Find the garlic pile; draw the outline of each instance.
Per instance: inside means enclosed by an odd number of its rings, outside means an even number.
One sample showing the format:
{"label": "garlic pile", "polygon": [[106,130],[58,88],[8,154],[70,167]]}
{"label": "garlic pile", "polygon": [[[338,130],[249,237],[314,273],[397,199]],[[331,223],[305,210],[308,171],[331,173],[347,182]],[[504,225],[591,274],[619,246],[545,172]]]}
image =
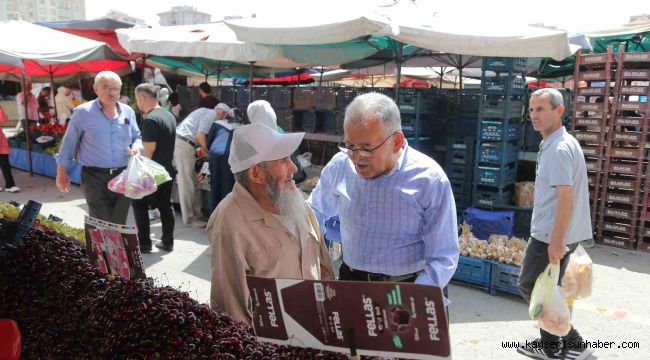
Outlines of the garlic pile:
{"label": "garlic pile", "polygon": [[522,239],[515,237],[510,238],[505,235],[492,235],[487,241],[478,239],[471,233],[471,226],[464,221],[461,227],[461,233],[459,240],[460,254],[464,256],[468,256],[481,259],[492,259],[501,262],[521,266],[523,261],[524,254],[524,250],[526,246],[526,241]]}

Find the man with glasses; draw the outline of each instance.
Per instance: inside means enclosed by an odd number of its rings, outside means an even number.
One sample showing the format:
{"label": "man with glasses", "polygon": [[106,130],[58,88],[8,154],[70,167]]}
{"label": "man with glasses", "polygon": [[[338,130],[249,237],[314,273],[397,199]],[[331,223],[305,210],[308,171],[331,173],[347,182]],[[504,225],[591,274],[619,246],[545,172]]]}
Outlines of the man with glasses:
{"label": "man with glasses", "polygon": [[343,253],[343,263],[340,270],[340,280],[381,281],[401,281],[445,287],[454,273],[457,265],[459,253],[455,204],[450,183],[440,166],[432,159],[409,146],[401,129],[399,109],[392,99],[382,94],[368,93],[356,97],[346,110],[344,122],[345,144],[322,171],[321,178],[309,200],[323,230],[325,221],[339,215]]}
{"label": "man with glasses", "polygon": [[90,216],[106,221],[119,224],[125,224],[131,200],[120,194],[110,191],[107,186],[108,182],[126,168],[130,156],[139,153],[142,149],[141,134],[137,125],[134,111],[127,105],[118,102],[122,83],[118,75],[110,71],[102,71],[96,75],[93,88],[99,98],[76,107],[71,117],[59,151],[56,157],[57,165],[56,187],[63,192],[68,192],[70,188],[70,180],[66,171],[75,159],[82,165],[81,181],[82,190],[88,206]]}

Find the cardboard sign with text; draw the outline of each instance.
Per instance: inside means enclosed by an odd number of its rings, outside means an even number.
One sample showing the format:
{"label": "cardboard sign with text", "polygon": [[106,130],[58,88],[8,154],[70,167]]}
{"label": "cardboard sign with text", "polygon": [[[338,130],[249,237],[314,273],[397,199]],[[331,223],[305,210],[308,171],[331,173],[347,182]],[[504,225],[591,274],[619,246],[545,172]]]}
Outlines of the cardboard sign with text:
{"label": "cardboard sign with text", "polygon": [[86,246],[89,259],[91,263],[105,273],[121,276],[128,279],[144,279],[146,277],[139,247],[136,228],[132,226],[114,224],[86,216],[85,221]]}
{"label": "cardboard sign with text", "polygon": [[268,279],[248,276],[247,280],[253,305],[253,324],[257,336],[262,340],[277,343],[344,353],[350,353],[350,332],[352,328],[357,352],[361,355],[413,359],[451,359],[448,325],[441,288],[406,283],[331,281]]}

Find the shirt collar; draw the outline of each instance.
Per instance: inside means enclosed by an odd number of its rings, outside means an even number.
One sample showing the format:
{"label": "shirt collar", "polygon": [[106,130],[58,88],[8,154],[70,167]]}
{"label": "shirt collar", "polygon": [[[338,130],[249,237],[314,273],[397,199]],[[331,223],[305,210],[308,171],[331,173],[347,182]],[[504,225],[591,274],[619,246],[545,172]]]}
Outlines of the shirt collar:
{"label": "shirt collar", "polygon": [[[116,104],[117,112],[118,116],[121,115],[122,111],[121,105],[123,105],[118,101]],[[101,111],[104,111],[104,109],[99,100],[99,98],[96,98],[94,101]]]}
{"label": "shirt collar", "polygon": [[561,138],[566,132],[565,126],[561,126],[561,127],[557,129],[552,133],[549,136],[549,137],[541,142],[540,146],[547,146],[551,143]]}

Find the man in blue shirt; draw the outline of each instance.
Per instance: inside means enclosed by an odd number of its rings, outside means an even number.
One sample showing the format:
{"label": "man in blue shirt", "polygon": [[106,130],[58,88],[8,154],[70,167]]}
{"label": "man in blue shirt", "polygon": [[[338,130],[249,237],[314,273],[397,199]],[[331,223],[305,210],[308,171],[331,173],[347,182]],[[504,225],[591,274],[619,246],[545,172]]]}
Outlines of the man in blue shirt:
{"label": "man in blue shirt", "polygon": [[399,109],[392,99],[382,94],[369,93],[358,96],[346,109],[344,123],[345,145],[323,169],[320,180],[309,200],[323,230],[325,221],[338,215],[341,222],[341,237],[343,249],[343,263],[340,270],[340,279],[368,281],[405,281],[445,287],[457,268],[459,252],[455,204],[449,180],[439,165],[431,158],[409,147],[401,128]]}
{"label": "man in blue shirt", "polygon": [[103,71],[96,75],[93,88],[99,98],[76,107],[70,119],[69,125],[56,158],[57,164],[56,187],[63,192],[68,192],[70,188],[70,181],[66,171],[75,159],[82,165],[81,184],[91,217],[118,224],[125,224],[130,203],[129,199],[120,194],[110,191],[107,186],[108,182],[126,168],[130,156],[140,153],[142,147],[140,131],[137,126],[134,111],[127,105],[118,102],[122,83],[118,75],[110,71]]}

